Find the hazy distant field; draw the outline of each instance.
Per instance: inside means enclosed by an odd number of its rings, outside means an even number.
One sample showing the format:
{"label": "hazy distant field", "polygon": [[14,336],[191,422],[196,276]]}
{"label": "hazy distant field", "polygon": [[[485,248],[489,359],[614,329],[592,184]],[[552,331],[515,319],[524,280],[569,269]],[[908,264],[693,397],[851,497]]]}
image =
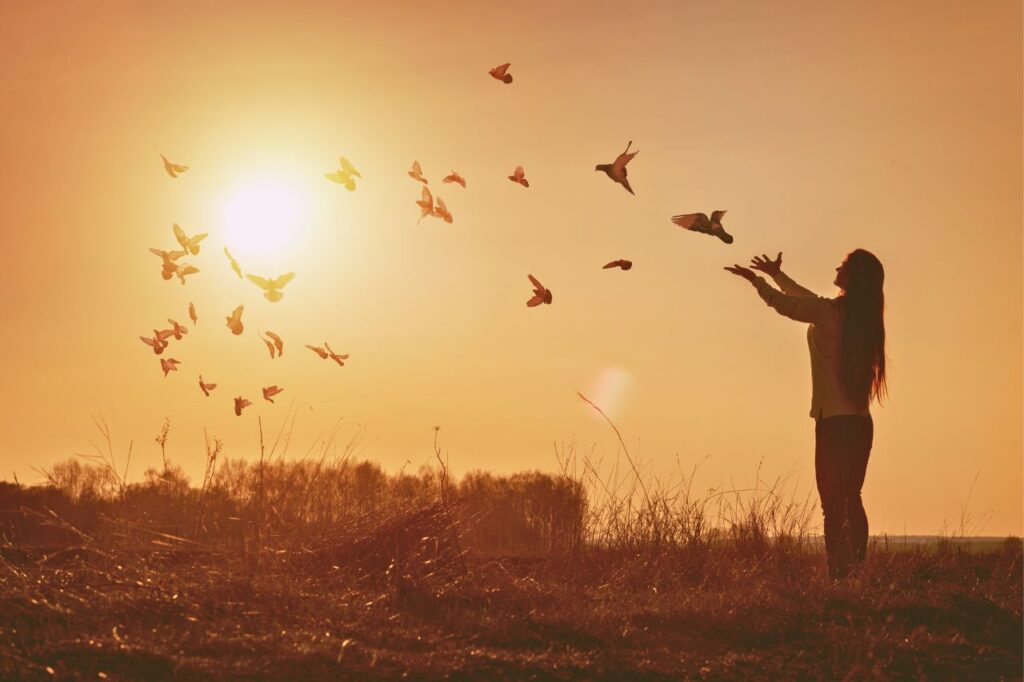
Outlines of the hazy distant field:
{"label": "hazy distant field", "polygon": [[585,477],[526,474],[504,478],[478,474],[455,483],[437,470],[389,477],[373,464],[340,462],[252,464],[228,460],[193,488],[171,464],[132,486],[68,463],[49,470],[56,487],[31,489],[0,483],[0,677],[7,679],[522,679],[1020,679],[1022,667],[1022,551],[1019,539],[875,538],[867,565],[845,582],[827,580],[819,541],[807,529],[817,510],[769,495],[733,500],[724,511],[714,500],[644,488],[641,504],[598,494]]}

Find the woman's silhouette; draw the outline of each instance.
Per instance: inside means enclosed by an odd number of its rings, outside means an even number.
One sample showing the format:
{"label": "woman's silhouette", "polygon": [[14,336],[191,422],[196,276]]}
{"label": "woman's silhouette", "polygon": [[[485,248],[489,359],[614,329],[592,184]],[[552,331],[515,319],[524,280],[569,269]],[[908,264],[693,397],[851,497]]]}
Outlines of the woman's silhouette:
{"label": "woman's silhouette", "polygon": [[[834,578],[845,577],[853,565],[865,559],[869,525],[860,497],[873,437],[873,424],[869,409],[872,400],[879,400],[886,395],[883,268],[879,260],[868,251],[857,249],[850,253],[838,268],[834,283],[842,290],[835,299],[820,297],[796,283],[781,271],[782,253],[773,261],[766,256],[752,258],[751,268],[734,265],[725,269],[750,281],[767,304],[786,317],[810,324],[807,335],[811,360],[812,386],[811,417],[815,419],[815,466],[817,486],[822,504],[829,575]],[[752,271],[758,270],[772,277],[781,290],[777,290]]]}

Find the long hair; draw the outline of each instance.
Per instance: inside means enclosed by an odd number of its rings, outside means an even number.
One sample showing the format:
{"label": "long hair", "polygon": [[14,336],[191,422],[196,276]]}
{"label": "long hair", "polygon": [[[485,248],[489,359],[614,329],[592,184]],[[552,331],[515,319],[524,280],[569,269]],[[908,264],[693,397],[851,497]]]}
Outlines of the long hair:
{"label": "long hair", "polygon": [[846,257],[847,281],[840,299],[842,307],[842,316],[840,380],[846,397],[860,408],[866,408],[872,400],[881,400],[887,394],[884,315],[884,270],[878,258],[866,250],[856,249]]}

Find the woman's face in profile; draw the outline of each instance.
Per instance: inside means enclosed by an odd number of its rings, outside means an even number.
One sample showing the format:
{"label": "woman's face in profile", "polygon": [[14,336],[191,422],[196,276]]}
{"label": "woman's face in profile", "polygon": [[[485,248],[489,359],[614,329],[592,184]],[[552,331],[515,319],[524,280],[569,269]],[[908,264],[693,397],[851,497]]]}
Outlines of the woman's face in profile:
{"label": "woman's face in profile", "polygon": [[835,285],[845,290],[848,283],[847,267],[848,257],[835,269],[837,273],[834,282]]}

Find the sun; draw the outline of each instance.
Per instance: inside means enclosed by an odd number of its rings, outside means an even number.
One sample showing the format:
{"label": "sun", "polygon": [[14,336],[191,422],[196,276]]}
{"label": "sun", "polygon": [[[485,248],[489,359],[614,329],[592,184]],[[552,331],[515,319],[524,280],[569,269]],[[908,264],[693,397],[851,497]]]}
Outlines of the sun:
{"label": "sun", "polygon": [[224,242],[237,258],[269,264],[294,254],[306,240],[313,201],[310,192],[301,181],[285,176],[266,176],[248,180],[234,188],[223,203],[222,222]]}

